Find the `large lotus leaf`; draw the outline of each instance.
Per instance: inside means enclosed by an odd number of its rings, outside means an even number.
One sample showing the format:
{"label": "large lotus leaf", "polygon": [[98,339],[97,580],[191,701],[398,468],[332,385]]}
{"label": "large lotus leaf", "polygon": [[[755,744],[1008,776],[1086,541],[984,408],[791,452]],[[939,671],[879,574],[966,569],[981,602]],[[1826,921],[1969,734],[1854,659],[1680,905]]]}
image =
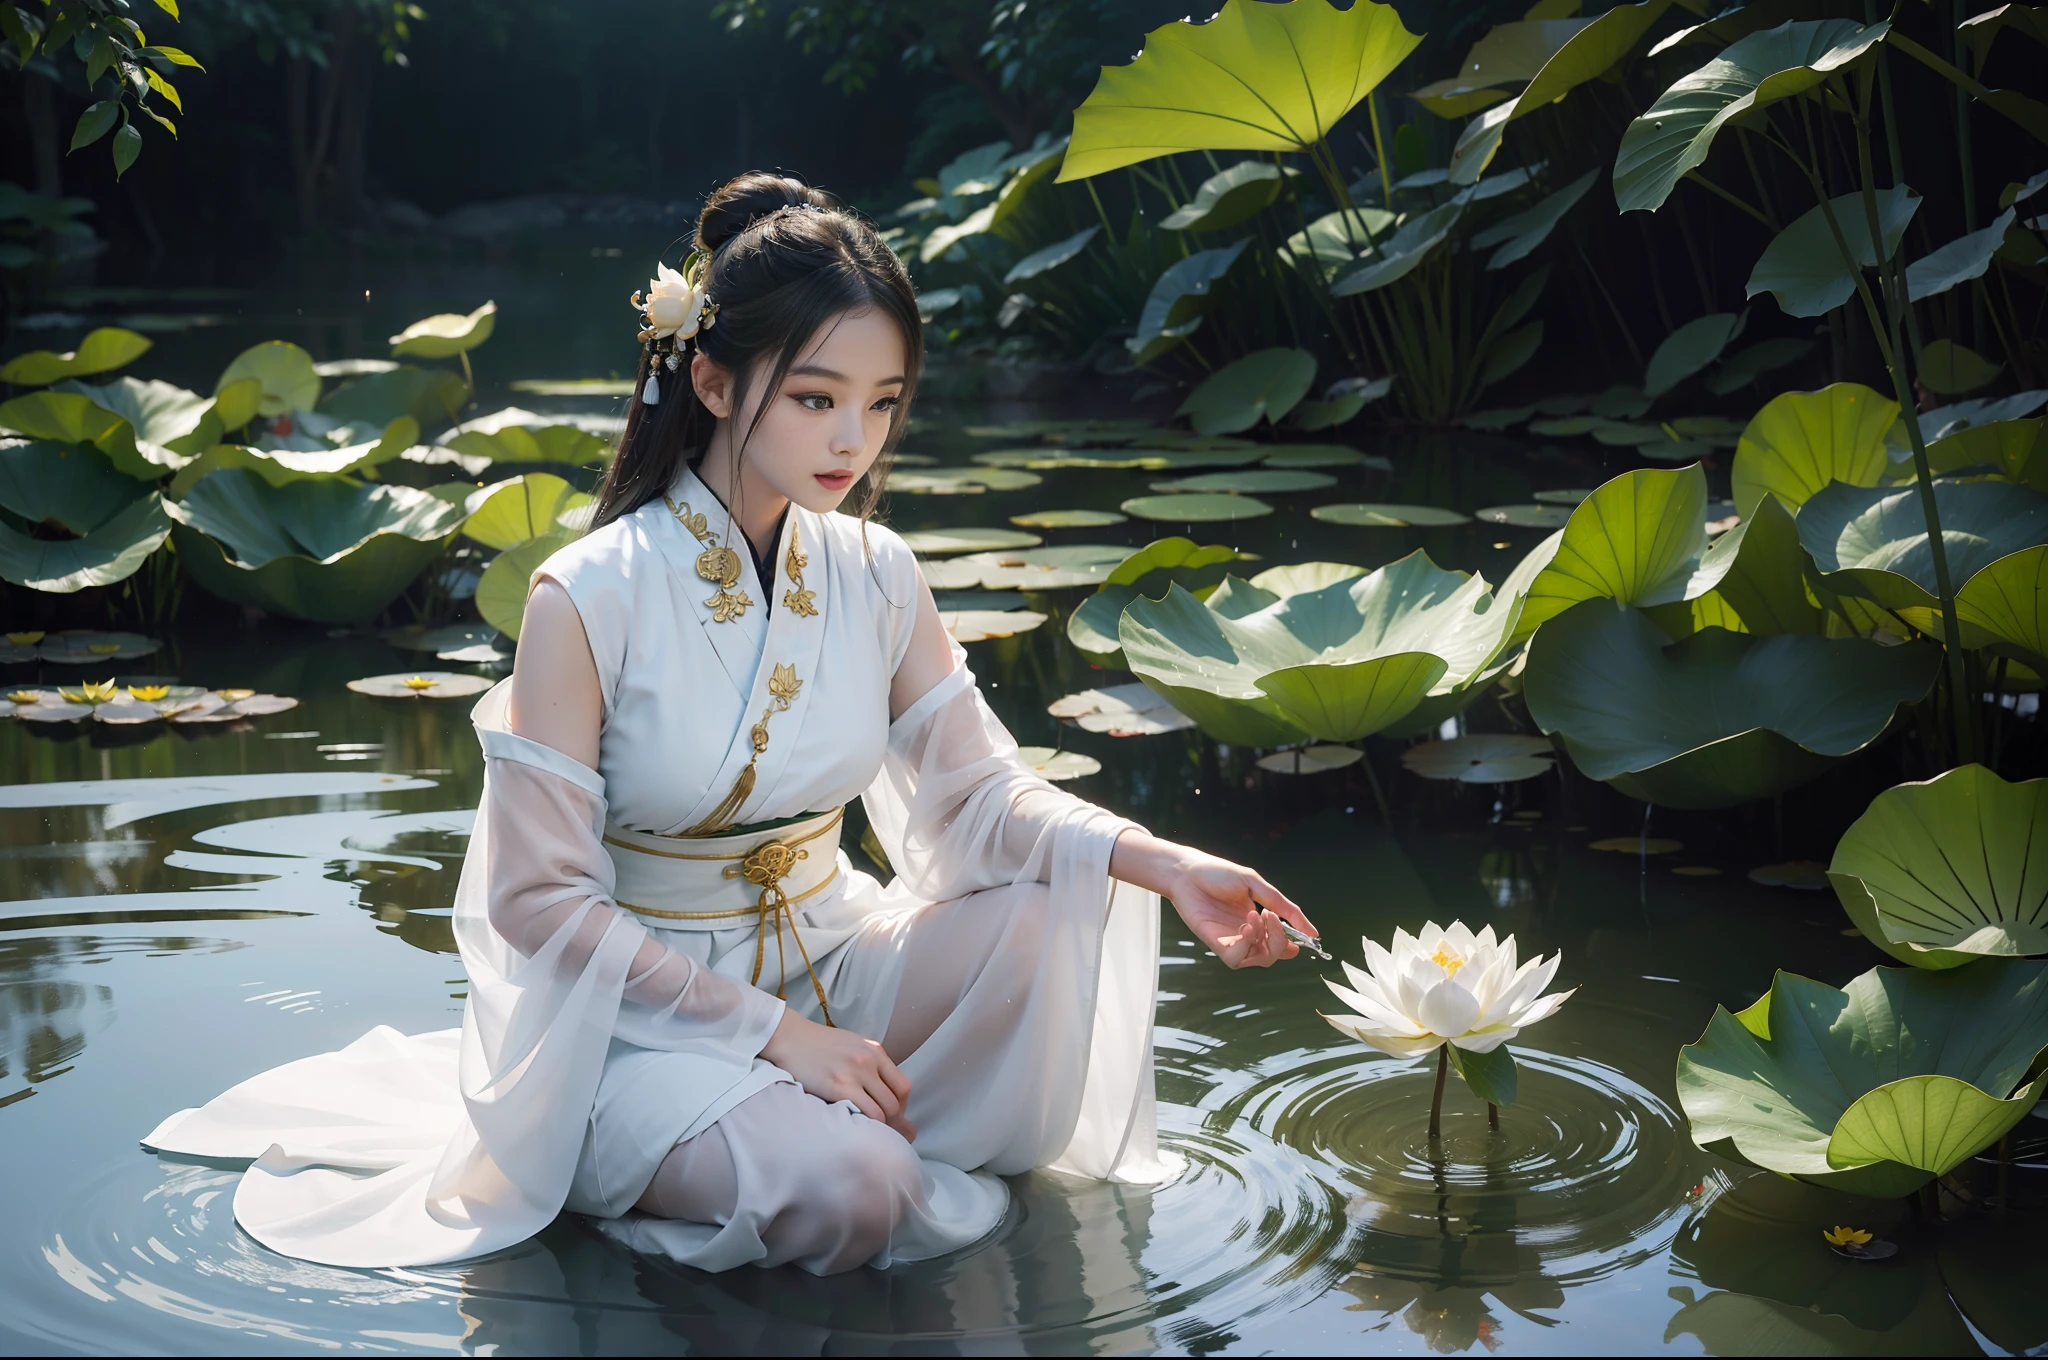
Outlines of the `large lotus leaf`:
{"label": "large lotus leaf", "polygon": [[[181,468],[171,481],[165,493],[169,499],[178,500],[211,473],[228,468],[239,468],[249,470],[275,486],[298,480],[327,478],[331,480],[340,474],[302,470],[289,466],[280,460],[289,455],[231,444],[222,444],[211,448]],[[305,454],[299,458],[318,458],[322,455]]]}
{"label": "large lotus leaf", "polygon": [[515,545],[496,556],[486,568],[478,584],[474,603],[486,621],[516,641],[522,626],[524,609],[534,572],[552,555],[575,537],[567,532],[555,532]]}
{"label": "large lotus leaf", "polygon": [[559,531],[558,516],[592,502],[592,498],[559,477],[545,473],[530,473],[480,488],[468,498],[462,532],[467,537],[490,548],[505,550],[516,544]]}
{"label": "large lotus leaf", "polygon": [[373,474],[369,470],[399,457],[419,443],[419,423],[410,416],[400,416],[390,422],[376,439],[340,447],[320,446],[302,449],[282,448],[255,450],[277,466],[303,474]]}
{"label": "large lotus leaf", "polygon": [[1707,614],[1717,603],[1732,612],[1740,630],[1756,634],[1823,632],[1824,615],[1805,587],[1805,558],[1793,517],[1773,496],[1761,500],[1751,515],[1710,545],[1687,589],[1695,607],[1695,627],[1704,627],[1715,620]]}
{"label": "large lotus leaf", "polygon": [[2030,418],[1965,426],[1927,446],[1931,470],[1939,474],[1982,468],[2038,491],[2048,491],[2048,419]]}
{"label": "large lotus leaf", "polygon": [[602,461],[611,454],[611,446],[604,440],[573,425],[550,424],[534,428],[522,425],[507,425],[490,432],[468,430],[445,440],[446,446],[464,454],[488,458],[495,462],[548,462],[586,466]]}
{"label": "large lotus leaf", "polygon": [[1349,265],[1377,238],[1395,224],[1398,215],[1378,208],[1359,207],[1323,215],[1288,237],[1277,253],[1301,270],[1319,269],[1323,280],[1327,281]]}
{"label": "large lotus leaf", "polygon": [[[1801,317],[1819,316],[1846,302],[1855,291],[1854,275],[1844,259],[1826,215],[1829,211],[1860,268],[1876,267],[1881,257],[1873,248],[1867,209],[1860,192],[1832,198],[1825,213],[1819,205],[1809,210],[1776,236],[1760,256],[1747,283],[1747,297],[1771,292],[1786,315]],[[1895,185],[1876,194],[1885,259],[1894,253],[1921,200],[1904,185]]]}
{"label": "large lotus leaf", "polygon": [[1544,241],[1569,210],[1584,196],[1598,176],[1598,169],[1588,172],[1521,212],[1512,215],[1473,235],[1470,244],[1477,249],[1499,246],[1485,265],[1488,270],[1500,269],[1525,257]]}
{"label": "large lotus leaf", "polygon": [[135,502],[151,494],[146,486],[120,472],[106,455],[88,445],[66,445],[41,441],[0,447],[0,506],[29,525],[55,524],[75,535],[88,535]]}
{"label": "large lotus leaf", "polygon": [[1875,487],[1891,470],[1885,437],[1898,418],[1898,404],[1860,383],[1835,383],[1816,392],[1786,392],[1769,401],[1740,435],[1731,475],[1732,495],[1738,514],[1749,515],[1766,492],[1776,495],[1788,509],[1798,509],[1810,497],[1834,481],[1860,487]]}
{"label": "large lotus leaf", "polygon": [[1923,968],[1948,969],[1986,957],[2048,954],[2048,780],[2011,783],[1975,764],[1951,770],[1930,781],[1898,785],[1880,794],[1840,839],[1827,875],[1852,920],[1872,943],[1901,961]]}
{"label": "large lotus leaf", "polygon": [[1809,339],[1778,338],[1764,341],[1748,346],[1727,358],[1703,380],[1702,386],[1715,395],[1726,395],[1755,381],[1763,373],[1790,364],[1812,350],[1813,342]]}
{"label": "large lotus leaf", "polygon": [[229,467],[205,477],[180,501],[167,503],[181,564],[205,588],[231,602],[254,605],[293,617],[332,623],[358,622],[378,614],[434,559],[463,519],[463,508],[431,493],[396,485],[365,486],[336,478],[306,478],[275,487],[250,470]]}
{"label": "large lotus leaf", "polygon": [[361,375],[326,396],[320,403],[320,413],[342,422],[383,426],[401,416],[409,416],[424,425],[435,427],[456,418],[469,396],[468,388],[459,375],[447,369],[426,369],[404,364],[392,370]]}
{"label": "large lotus leaf", "polygon": [[1466,127],[1454,147],[1449,169],[1452,183],[1470,184],[1477,180],[1498,149],[1507,123],[1555,102],[1572,89],[1603,75],[1619,63],[1669,6],[1669,0],[1646,0],[1642,3],[1616,5],[1594,20],[1551,19],[1557,25],[1577,24],[1579,29],[1561,44],[1513,101],[1493,105]]}
{"label": "large lotus leaf", "polygon": [[45,390],[27,394],[0,405],[0,431],[12,431],[30,439],[66,444],[91,444],[107,455],[120,472],[143,481],[152,481],[188,460],[161,445],[139,444],[127,419],[79,392]]}
{"label": "large lotus leaf", "polygon": [[2015,655],[2038,673],[2048,674],[2048,546],[2039,546],[2003,556],[1972,575],[1957,591],[1956,608],[1968,644],[1991,647],[1996,653]]}
{"label": "large lotus leaf", "polygon": [[1397,722],[1431,692],[1450,692],[1482,669],[1499,651],[1513,611],[1495,608],[1484,578],[1441,570],[1421,551],[1364,576],[1286,597],[1232,619],[1176,586],[1161,600],[1134,599],[1125,609],[1118,633],[1131,669],[1219,740],[1252,745],[1279,744],[1285,728],[1327,741],[1353,741]]}
{"label": "large lotus leaf", "polygon": [[1169,585],[1178,584],[1203,599],[1224,579],[1232,564],[1245,556],[1234,549],[1218,545],[1201,546],[1182,536],[1156,540],[1130,555],[1110,573],[1101,586],[1068,616],[1067,637],[1083,655],[1098,666],[1126,666],[1117,633],[1124,606],[1141,595],[1156,599],[1167,593]]}
{"label": "large lotus leaf", "polygon": [[[1527,18],[1495,25],[1469,48],[1455,75],[1410,92],[1408,96],[1443,117],[1457,117],[1507,96],[1495,86],[1529,81],[1589,21],[1572,18]],[[1475,104],[1472,97],[1484,94],[1494,97]]]}
{"label": "large lotus leaf", "polygon": [[1175,412],[1190,417],[1195,428],[1203,434],[1226,434],[1250,429],[1262,419],[1275,424],[1300,402],[1313,383],[1317,364],[1314,355],[1305,350],[1279,347],[1256,351],[1219,368],[1199,385]]}
{"label": "large lotus leaf", "polygon": [[1183,150],[1307,151],[1416,47],[1421,38],[1405,29],[1393,6],[1363,0],[1339,11],[1324,0],[1289,0],[1285,3],[1226,0],[1220,12],[1206,24],[1170,23],[1151,32],[1131,65],[1103,69],[1096,86],[1075,113],[1072,138],[1058,177],[1063,183]]}
{"label": "large lotus leaf", "polygon": [[[36,590],[53,593],[71,593],[89,586],[109,585],[131,576],[171,531],[157,492],[147,491],[81,537],[62,540],[34,538],[0,522],[0,578]],[[134,487],[134,481],[109,472]],[[74,451],[74,458],[89,451]]]}
{"label": "large lotus leaf", "polygon": [[469,314],[439,314],[414,322],[400,333],[389,338],[394,357],[411,356],[432,359],[455,357],[485,342],[493,333],[497,309],[494,302],[487,302]]}
{"label": "large lotus leaf", "polygon": [[1245,160],[1216,173],[1201,184],[1192,200],[1159,222],[1167,230],[1222,230],[1247,220],[1275,201],[1285,183],[1279,167],[1266,161]]}
{"label": "large lotus leaf", "polygon": [[1041,275],[1077,257],[1101,229],[1100,223],[1091,224],[1075,234],[1029,254],[1017,261],[1004,276],[1004,285],[1013,285]]}
{"label": "large lotus leaf", "polygon": [[1921,383],[1930,390],[1945,395],[1960,395],[1979,390],[1993,382],[2004,370],[2004,364],[1992,362],[1973,350],[1952,340],[1942,338],[1928,342],[1922,351],[1918,374]]}
{"label": "large lotus leaf", "polygon": [[1462,193],[1442,205],[1403,222],[1393,234],[1380,242],[1372,251],[1339,273],[1330,286],[1334,296],[1353,296],[1387,286],[1410,273],[1447,238],[1470,200]]}
{"label": "large lotus leaf", "polygon": [[217,379],[215,391],[217,395],[232,385],[250,379],[258,380],[261,390],[257,413],[267,416],[279,416],[295,410],[313,410],[317,405],[321,389],[321,380],[308,353],[297,345],[282,341],[267,341],[254,346],[237,356]]}
{"label": "large lotus leaf", "polygon": [[151,348],[153,342],[133,331],[116,327],[101,327],[88,333],[76,351],[60,353],[44,350],[32,351],[17,356],[0,366],[0,382],[22,386],[44,386],[64,379],[85,377],[123,367]]}
{"label": "large lotus leaf", "polygon": [[1698,1145],[1788,1176],[1850,1193],[1900,1197],[1959,1166],[2018,1124],[2048,1085],[2048,1073],[2021,1085],[2048,1040],[2048,964],[1995,959],[1961,971],[1873,968],[1840,989],[1780,971],[1765,998],[1738,1017],[1719,1007],[1700,1040],[1680,1050],[1677,1078],[1679,1096]]}
{"label": "large lotus leaf", "polygon": [[1889,30],[1884,21],[1865,27],[1844,19],[1794,21],[1738,39],[1713,60],[1669,86],[1623,133],[1614,168],[1615,197],[1621,211],[1659,209],[1684,173],[1703,163],[1720,128],[1772,103],[1802,93],[1871,51]]}
{"label": "large lotus leaf", "polygon": [[128,421],[139,447],[147,449],[155,445],[182,456],[168,461],[175,467],[186,457],[219,442],[226,429],[212,414],[215,401],[169,383],[124,376],[103,384],[64,383],[49,389],[53,392],[74,392]]}
{"label": "large lotus leaf", "polygon": [[1527,638],[1545,623],[1585,600],[1603,598],[1644,607],[1674,603],[1687,597],[1687,588],[1707,546],[1704,512],[1707,500],[1705,476],[1698,464],[1678,469],[1638,469],[1608,481],[1579,504],[1557,537],[1552,554],[1531,583],[1513,637]]}
{"label": "large lotus leaf", "polygon": [[1982,276],[1989,267],[1992,256],[1999,250],[2015,218],[2015,209],[2009,207],[1985,227],[1953,240],[1907,266],[1906,283],[1909,299],[1916,302],[1947,291],[1959,284]]}
{"label": "large lotus leaf", "polygon": [[[1940,609],[1925,516],[1918,488],[1865,488],[1837,484],[1813,496],[1801,510],[1797,521],[1801,542],[1821,574],[1819,583],[1838,594],[1871,600],[1903,616],[1916,627],[1938,632],[1928,612]],[[1935,480],[1933,487],[1951,583],[1959,587],[1999,558],[2048,542],[2048,495],[1998,481]]]}
{"label": "large lotus leaf", "polygon": [[1661,342],[1646,366],[1643,392],[1651,398],[1658,397],[1713,363],[1741,331],[1744,317],[1736,313],[1712,313],[1681,325]]}
{"label": "large lotus leaf", "polygon": [[1246,238],[1221,248],[1195,252],[1164,270],[1155,282],[1140,315],[1135,334],[1125,343],[1134,363],[1145,364],[1159,358],[1197,328],[1210,303],[1209,291],[1229,270],[1249,243]]}
{"label": "large lotus leaf", "polygon": [[1522,677],[1530,714],[1545,732],[1560,738],[1580,770],[1630,796],[1669,807],[1700,808],[1731,806],[1784,791],[1818,775],[1833,762],[1863,749],[1883,733],[1899,705],[1919,700],[1931,685],[1941,660],[1938,649],[1917,643],[1889,647],[1860,639],[1830,639],[1804,634],[1759,636],[1709,628],[1674,642],[1642,612],[1593,599],[1551,620],[1532,639]]}

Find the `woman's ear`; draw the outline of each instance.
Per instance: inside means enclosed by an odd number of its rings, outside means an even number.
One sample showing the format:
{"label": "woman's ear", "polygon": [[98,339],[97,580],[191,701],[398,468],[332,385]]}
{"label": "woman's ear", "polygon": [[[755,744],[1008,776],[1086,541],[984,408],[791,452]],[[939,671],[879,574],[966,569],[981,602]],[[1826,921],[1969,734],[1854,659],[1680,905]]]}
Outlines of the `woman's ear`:
{"label": "woman's ear", "polygon": [[705,355],[700,351],[691,357],[690,376],[693,387],[699,399],[715,418],[729,419],[732,415],[733,377],[730,369]]}

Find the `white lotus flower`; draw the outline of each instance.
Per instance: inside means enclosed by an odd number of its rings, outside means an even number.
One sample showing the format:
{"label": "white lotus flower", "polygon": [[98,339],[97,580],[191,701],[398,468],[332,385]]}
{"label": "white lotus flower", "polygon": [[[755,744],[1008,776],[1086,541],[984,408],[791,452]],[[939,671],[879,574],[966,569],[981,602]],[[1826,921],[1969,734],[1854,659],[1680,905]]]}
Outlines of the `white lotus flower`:
{"label": "white lotus flower", "polygon": [[698,332],[706,301],[706,290],[683,273],[662,264],[657,264],[658,276],[649,283],[647,291],[638,302],[654,339],[675,336],[688,340]]}
{"label": "white lotus flower", "polygon": [[1365,970],[1343,963],[1351,988],[1326,981],[1332,992],[1356,1013],[1323,1016],[1337,1030],[1380,1051],[1403,1058],[1424,1055],[1447,1043],[1469,1053],[1489,1053],[1525,1028],[1551,1016],[1573,992],[1539,996],[1555,975],[1562,953],[1518,965],[1514,935],[1497,943],[1490,925],[1475,935],[1460,921],[1445,929],[1430,921],[1416,937],[1397,929],[1390,950],[1364,939]]}

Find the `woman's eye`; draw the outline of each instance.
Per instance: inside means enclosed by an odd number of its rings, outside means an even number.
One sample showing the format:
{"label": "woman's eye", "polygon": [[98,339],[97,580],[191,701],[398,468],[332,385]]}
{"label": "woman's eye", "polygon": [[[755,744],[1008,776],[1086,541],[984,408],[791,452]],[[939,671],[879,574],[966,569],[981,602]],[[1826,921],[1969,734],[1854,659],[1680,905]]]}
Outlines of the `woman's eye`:
{"label": "woman's eye", "polygon": [[832,401],[826,394],[801,394],[795,398],[799,404],[812,411],[823,411],[831,409]]}
{"label": "woman's eye", "polygon": [[901,396],[893,395],[880,399],[871,406],[871,411],[882,412],[891,412],[900,404]]}

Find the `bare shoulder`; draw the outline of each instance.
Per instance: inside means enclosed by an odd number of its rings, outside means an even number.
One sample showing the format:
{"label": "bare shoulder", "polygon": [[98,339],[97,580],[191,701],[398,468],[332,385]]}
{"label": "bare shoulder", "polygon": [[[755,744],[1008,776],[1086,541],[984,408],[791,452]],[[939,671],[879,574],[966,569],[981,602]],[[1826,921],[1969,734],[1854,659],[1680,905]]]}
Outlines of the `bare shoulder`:
{"label": "bare shoulder", "polygon": [[513,732],[551,747],[590,766],[596,766],[603,710],[600,682],[582,618],[568,591],[557,580],[537,576],[526,603],[513,675],[508,720]]}

